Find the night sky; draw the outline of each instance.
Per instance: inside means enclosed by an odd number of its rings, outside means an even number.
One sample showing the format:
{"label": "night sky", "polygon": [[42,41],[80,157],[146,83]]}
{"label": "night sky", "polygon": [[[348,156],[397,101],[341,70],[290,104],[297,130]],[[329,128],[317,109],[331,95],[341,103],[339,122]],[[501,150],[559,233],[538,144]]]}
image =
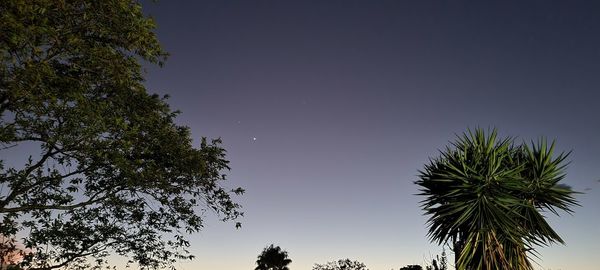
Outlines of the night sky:
{"label": "night sky", "polygon": [[540,249],[539,269],[597,270],[600,239],[600,106],[600,1],[371,1],[214,1],[145,1],[145,11],[156,19],[158,36],[170,56],[164,68],[148,66],[147,81],[148,91],[171,95],[170,104],[183,112],[177,122],[191,127],[194,137],[222,138],[232,166],[226,186],[243,186],[248,192],[238,200],[247,212],[238,231],[232,223],[220,223],[217,217],[207,212],[204,231],[190,238],[195,261],[176,265],[184,269],[234,270],[254,268],[256,257],[265,246],[273,242],[289,252],[292,270],[311,269],[313,264],[344,258],[362,261],[372,270],[396,269],[409,264],[423,264],[443,248],[429,243],[415,182],[418,170],[459,134],[474,127],[497,128],[502,136],[517,136],[517,142],[534,140],[542,136],[556,140],[560,150],[573,150],[565,183],[585,193],[577,196],[582,206],[574,209],[576,214],[549,218],[567,244]]}

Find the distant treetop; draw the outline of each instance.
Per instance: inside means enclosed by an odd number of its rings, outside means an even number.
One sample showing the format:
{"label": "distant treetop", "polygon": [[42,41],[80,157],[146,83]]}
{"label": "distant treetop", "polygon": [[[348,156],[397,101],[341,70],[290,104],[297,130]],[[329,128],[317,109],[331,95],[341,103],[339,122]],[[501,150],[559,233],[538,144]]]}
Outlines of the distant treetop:
{"label": "distant treetop", "polygon": [[349,259],[340,259],[340,260],[324,263],[326,264],[316,264],[313,266],[313,270],[368,270],[368,269],[364,263],[357,261],[353,261]]}

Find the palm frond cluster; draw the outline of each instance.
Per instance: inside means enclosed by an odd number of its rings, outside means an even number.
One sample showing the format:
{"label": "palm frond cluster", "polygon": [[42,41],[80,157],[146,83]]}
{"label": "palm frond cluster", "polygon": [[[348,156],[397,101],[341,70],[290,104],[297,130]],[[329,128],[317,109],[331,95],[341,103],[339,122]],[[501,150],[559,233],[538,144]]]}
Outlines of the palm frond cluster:
{"label": "palm frond cluster", "polygon": [[559,183],[565,176],[566,159],[570,153],[554,154],[555,145],[553,141],[550,146],[545,139],[529,144],[516,144],[513,138],[498,138],[496,129],[488,132],[481,129],[465,132],[441,152],[439,157],[432,159],[420,173],[416,184],[420,186],[421,195],[425,197],[422,203],[422,208],[429,217],[428,222],[430,239],[439,244],[452,244],[456,255],[455,262],[457,270],[502,269],[527,270],[534,269],[528,255],[536,256],[535,247],[564,242],[546,221],[544,213],[550,212],[558,215],[559,211],[573,212],[570,208],[578,204],[570,187]]}

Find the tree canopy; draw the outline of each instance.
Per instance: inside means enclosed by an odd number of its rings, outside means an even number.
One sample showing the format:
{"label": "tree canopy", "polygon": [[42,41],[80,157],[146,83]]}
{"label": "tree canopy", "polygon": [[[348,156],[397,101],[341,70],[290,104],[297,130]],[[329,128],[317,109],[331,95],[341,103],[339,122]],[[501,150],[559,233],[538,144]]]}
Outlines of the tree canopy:
{"label": "tree canopy", "polygon": [[423,270],[422,266],[418,265],[408,265],[406,266],[405,266],[399,269],[400,270]]}
{"label": "tree canopy", "polygon": [[450,242],[454,248],[456,269],[462,270],[485,269],[483,270],[502,269],[528,270],[533,268],[528,256],[528,252],[535,252],[535,247],[555,243],[563,243],[561,237],[553,230],[544,217],[544,213],[549,212],[558,214],[559,209],[571,213],[571,207],[577,205],[571,189],[560,182],[565,178],[565,172],[567,153],[554,154],[555,144],[549,144],[544,138],[533,144],[515,144],[513,138],[498,139],[496,130],[487,133],[480,128],[463,134],[441,152],[440,156],[431,160],[420,174],[420,179],[415,183],[421,187],[422,207],[426,214],[430,216],[428,222],[430,239],[440,244]]}
{"label": "tree canopy", "polygon": [[313,270],[368,270],[368,269],[364,263],[357,261],[353,261],[349,259],[338,259],[340,260],[329,262],[325,264],[316,264],[313,268]]}
{"label": "tree canopy", "polygon": [[[203,211],[214,211],[223,221],[236,219],[243,214],[231,195],[243,193],[241,188],[225,188],[222,183],[229,168],[220,140],[202,138],[195,148],[188,127],[176,124],[174,119],[179,113],[170,108],[164,97],[149,93],[144,84],[142,63],[161,65],[167,56],[153,31],[155,27],[153,20],[145,16],[139,3],[131,0],[112,0],[104,1],[82,0],[63,1],[49,0],[0,0],[0,146],[2,152],[0,164],[0,235],[17,239],[32,251],[25,254],[20,266],[24,269],[50,269],[62,267],[89,267],[106,264],[106,255],[115,254],[125,256],[143,268],[164,268],[178,259],[189,259],[187,234],[199,231],[203,225]],[[20,151],[28,151],[28,156],[23,163],[15,156]]]}
{"label": "tree canopy", "polygon": [[263,249],[263,250],[259,255],[256,262],[257,266],[254,270],[289,270],[288,266],[293,260],[289,259],[287,251],[281,249],[281,247],[271,244]]}

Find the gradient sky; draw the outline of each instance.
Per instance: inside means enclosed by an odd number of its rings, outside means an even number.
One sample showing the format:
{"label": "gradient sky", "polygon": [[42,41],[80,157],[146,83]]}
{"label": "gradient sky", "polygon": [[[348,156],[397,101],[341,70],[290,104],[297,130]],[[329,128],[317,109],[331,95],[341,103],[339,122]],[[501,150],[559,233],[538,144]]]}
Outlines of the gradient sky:
{"label": "gradient sky", "polygon": [[520,143],[544,136],[556,140],[561,150],[573,150],[566,183],[585,193],[577,197],[582,205],[573,214],[549,219],[567,244],[540,249],[539,269],[597,270],[600,239],[600,120],[600,2],[596,1],[389,1],[163,1],[145,4],[145,10],[157,20],[159,38],[171,55],[164,68],[148,67],[147,84],[149,91],[171,95],[170,104],[183,112],[177,122],[191,127],[195,137],[222,137],[232,166],[226,186],[243,186],[248,192],[238,199],[246,212],[241,229],[236,230],[233,224],[218,222],[216,216],[206,215],[206,229],[191,238],[196,261],[177,264],[182,269],[230,270],[253,269],[257,254],[271,242],[290,252],[292,270],[311,269],[313,264],[344,258],[361,260],[372,270],[396,269],[409,264],[422,264],[442,248],[429,243],[414,180],[425,163],[458,134],[470,127],[496,127],[503,136],[517,136]]}

